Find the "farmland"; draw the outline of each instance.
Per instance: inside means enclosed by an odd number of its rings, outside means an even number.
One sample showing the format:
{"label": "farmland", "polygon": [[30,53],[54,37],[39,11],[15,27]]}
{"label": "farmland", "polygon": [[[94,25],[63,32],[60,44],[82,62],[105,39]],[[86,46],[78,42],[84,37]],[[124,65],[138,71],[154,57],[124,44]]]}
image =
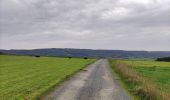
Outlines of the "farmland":
{"label": "farmland", "polygon": [[125,83],[126,86],[131,93],[138,96],[141,100],[146,100],[150,99],[159,100],[168,100],[170,95],[170,62],[161,62],[150,60],[110,60],[111,65],[112,63],[112,68],[119,74],[121,78],[123,83]]}
{"label": "farmland", "polygon": [[79,70],[85,67],[86,65],[96,60],[93,59],[87,59],[87,60],[80,58],[73,58],[69,59],[67,58],[47,57],[42,57],[38,58],[29,56],[16,56],[4,55],[0,55],[0,100],[27,100],[31,100],[39,98],[41,96],[52,89],[54,87]]}
{"label": "farmland", "polygon": [[134,69],[138,72],[144,77],[148,78],[153,81],[153,82],[157,84],[157,86],[162,90],[160,91],[165,91],[170,93],[170,62],[164,62],[148,61],[130,61],[126,60],[128,61],[124,61],[128,64],[134,67]]}

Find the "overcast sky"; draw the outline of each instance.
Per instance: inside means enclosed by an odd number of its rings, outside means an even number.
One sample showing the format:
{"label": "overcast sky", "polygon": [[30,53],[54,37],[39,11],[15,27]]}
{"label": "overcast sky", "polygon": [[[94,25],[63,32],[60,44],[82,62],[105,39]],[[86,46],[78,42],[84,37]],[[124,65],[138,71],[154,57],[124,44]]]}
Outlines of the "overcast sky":
{"label": "overcast sky", "polygon": [[131,50],[135,50],[170,51],[170,0],[0,0],[0,49],[22,49],[45,48],[78,48],[101,49],[114,49]]}

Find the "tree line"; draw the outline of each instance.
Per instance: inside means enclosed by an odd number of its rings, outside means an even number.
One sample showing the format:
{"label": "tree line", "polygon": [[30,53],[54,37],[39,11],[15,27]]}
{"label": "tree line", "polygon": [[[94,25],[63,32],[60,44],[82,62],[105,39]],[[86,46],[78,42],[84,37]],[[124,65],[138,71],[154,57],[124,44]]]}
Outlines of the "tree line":
{"label": "tree line", "polygon": [[160,58],[157,58],[156,61],[165,61],[170,62],[170,57],[164,57]]}

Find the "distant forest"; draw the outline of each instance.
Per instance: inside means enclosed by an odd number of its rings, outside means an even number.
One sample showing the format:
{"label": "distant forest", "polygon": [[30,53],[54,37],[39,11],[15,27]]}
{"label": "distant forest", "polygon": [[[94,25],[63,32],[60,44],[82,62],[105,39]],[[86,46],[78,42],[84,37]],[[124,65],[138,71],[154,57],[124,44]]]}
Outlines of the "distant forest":
{"label": "distant forest", "polygon": [[160,58],[157,58],[156,61],[165,61],[170,62],[170,57],[164,57]]}
{"label": "distant forest", "polygon": [[84,49],[78,49],[62,48],[49,48],[45,49],[41,49],[25,50],[0,50],[1,53],[9,54],[26,55],[33,55],[48,56],[52,56],[69,57],[93,57],[106,58],[110,57],[115,58],[150,58],[154,59],[163,57],[170,56],[170,51],[133,51],[117,50],[100,50]]}

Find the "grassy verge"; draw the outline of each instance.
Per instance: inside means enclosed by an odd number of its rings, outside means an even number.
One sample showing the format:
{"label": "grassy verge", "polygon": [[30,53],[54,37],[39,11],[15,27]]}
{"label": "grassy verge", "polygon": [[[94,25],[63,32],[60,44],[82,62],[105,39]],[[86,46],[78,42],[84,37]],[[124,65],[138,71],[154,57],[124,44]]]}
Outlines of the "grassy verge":
{"label": "grassy verge", "polygon": [[85,60],[80,58],[74,58],[70,59],[66,58],[44,57],[37,58],[29,56],[16,56],[4,55],[0,55],[0,100],[34,100],[39,98],[46,93],[62,82],[69,77],[89,64],[95,61],[95,59],[89,59]]}
{"label": "grassy verge", "polygon": [[156,84],[148,78],[144,77],[135,70],[134,69],[133,67],[124,62],[119,60],[120,61],[113,60],[111,60],[109,61],[112,67],[119,75],[122,79],[122,80],[127,86],[129,91],[134,95],[138,96],[140,98],[138,99],[145,100],[169,100],[169,94],[164,92],[160,90]]}
{"label": "grassy verge", "polygon": [[130,66],[132,66],[134,70],[138,72],[138,73],[144,77],[149,79],[150,81],[154,82],[161,91],[166,92],[170,94],[170,62],[162,62],[150,60],[151,61],[146,60],[146,61],[139,60],[133,61],[135,60],[124,60],[123,62],[129,65]]}
{"label": "grassy verge", "polygon": [[87,67],[89,65],[95,62],[97,60],[95,59],[91,59],[92,61],[88,63],[81,68],[77,70],[73,73],[72,73],[69,75],[68,75],[59,81],[59,82],[52,86],[48,89],[42,93],[38,96],[36,98],[41,100],[44,96],[48,95],[49,92],[51,92],[58,86],[65,81],[71,78],[73,75]]}

